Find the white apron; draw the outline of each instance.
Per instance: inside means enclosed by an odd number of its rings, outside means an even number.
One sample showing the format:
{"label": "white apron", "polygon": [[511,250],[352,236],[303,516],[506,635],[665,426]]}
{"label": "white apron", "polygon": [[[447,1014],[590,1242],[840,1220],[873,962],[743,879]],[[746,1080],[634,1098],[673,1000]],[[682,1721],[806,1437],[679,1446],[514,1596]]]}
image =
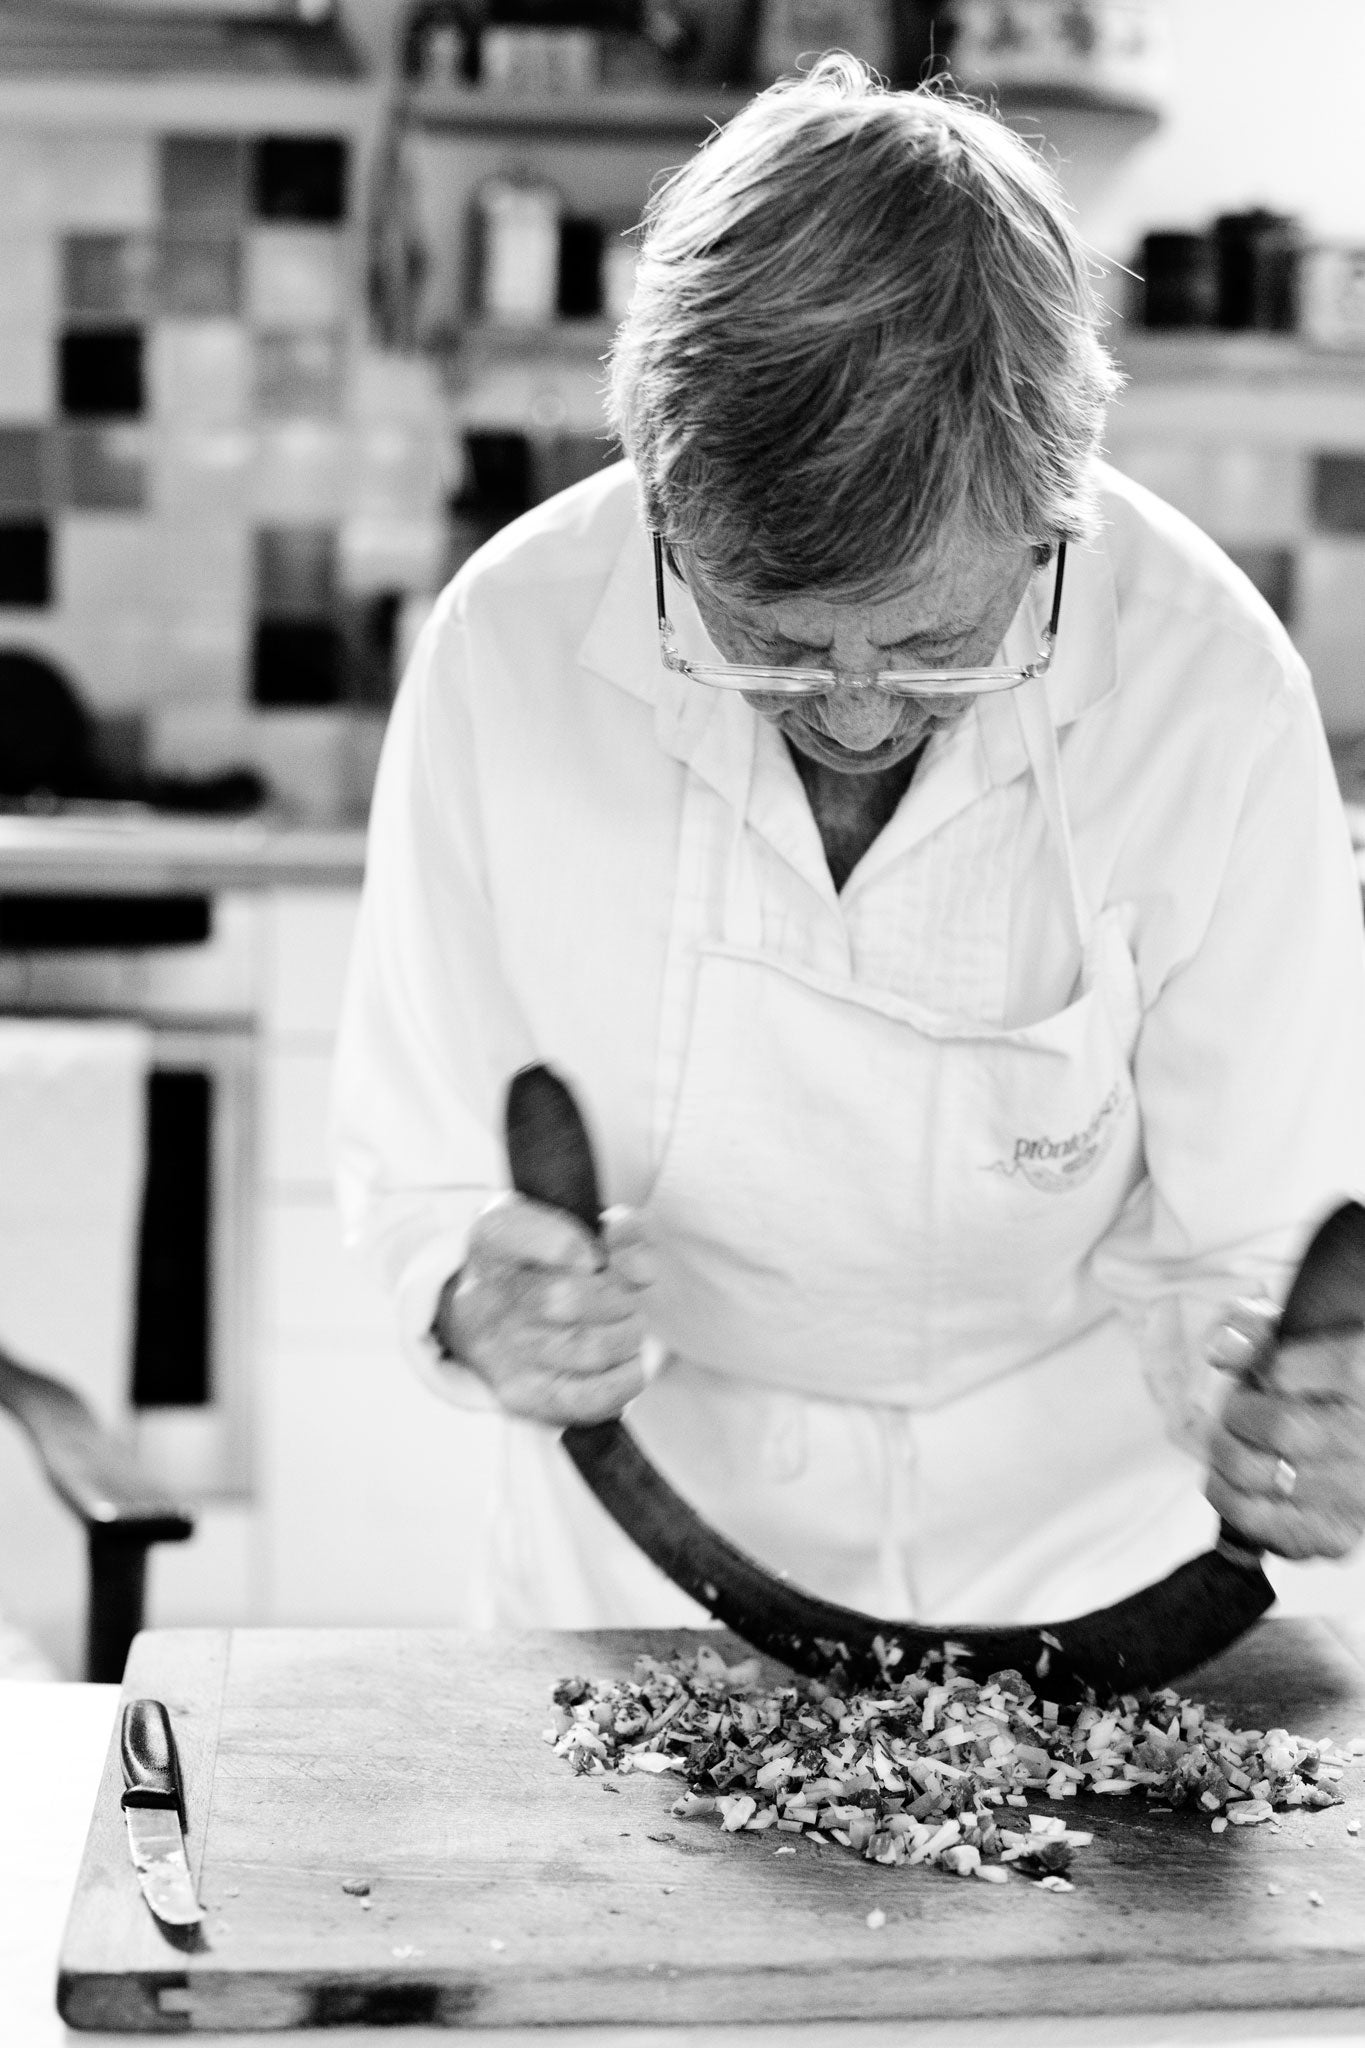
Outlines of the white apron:
{"label": "white apron", "polygon": [[[807,970],[765,954],[743,807],[731,851],[723,937],[702,949],[687,1053],[664,1159],[643,1215],[664,1270],[650,1312],[669,1364],[630,1408],[628,1421],[658,1465],[709,1520],[773,1568],[818,1593],[888,1617],[963,1622],[1059,1619],[1132,1592],[1210,1542],[1215,1525],[1196,1462],[1169,1442],[1131,1335],[1089,1273],[1089,1258],[1143,1178],[1141,1135],[1130,1066],[1140,1017],[1136,970],[1115,909],[1090,917],[1077,875],[1046,688],[1040,679],[1013,694],[1082,971],[1076,996],[1059,1014],[1012,1030],[942,1016],[864,984]],[[550,1433],[527,1425],[508,1431],[507,1507],[498,1542],[501,1620],[589,1626],[697,1622],[701,1612],[663,1580],[598,1507]]]}

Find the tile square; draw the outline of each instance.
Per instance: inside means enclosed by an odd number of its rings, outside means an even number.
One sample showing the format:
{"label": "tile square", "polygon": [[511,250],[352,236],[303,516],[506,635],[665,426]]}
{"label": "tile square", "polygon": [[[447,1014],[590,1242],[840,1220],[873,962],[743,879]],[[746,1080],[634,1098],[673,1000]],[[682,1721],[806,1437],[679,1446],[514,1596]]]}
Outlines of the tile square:
{"label": "tile square", "polygon": [[1365,538],[1314,536],[1306,540],[1298,553],[1295,640],[1309,666],[1326,728],[1333,735],[1352,738],[1365,735]]}
{"label": "tile square", "polygon": [[343,700],[343,641],[340,629],[332,623],[259,620],[255,628],[251,662],[251,697],[261,706],[323,706]]}
{"label": "tile square", "polygon": [[430,427],[424,432],[416,425],[368,425],[355,431],[353,446],[351,505],[356,512],[389,513],[396,517],[419,517],[442,506],[447,494],[444,436]]}
{"label": "tile square", "polygon": [[341,516],[345,506],[349,458],[348,437],[333,423],[319,420],[295,419],[288,421],[263,421],[256,431],[251,493],[258,524],[301,524],[331,522]]}
{"label": "tile square", "polygon": [[56,549],[64,609],[73,620],[139,622],[150,626],[147,602],[147,574],[149,559],[149,523],[141,517],[109,512],[73,510],[63,514],[56,528]]}
{"label": "tile square", "polygon": [[139,417],[144,409],[143,351],[144,341],[141,327],[120,327],[100,329],[68,329],[59,339],[59,391],[61,411],[69,418]]}
{"label": "tile square", "polygon": [[274,137],[266,136],[255,143],[253,170],[253,206],[256,217],[263,220],[338,223],[347,217],[348,148],[344,137]]}
{"label": "tile square", "polygon": [[46,609],[53,601],[51,529],[48,520],[0,518],[0,608]]}
{"label": "tile square", "polygon": [[61,504],[80,510],[142,510],[147,498],[145,434],[140,426],[116,425],[67,426],[60,431],[59,494]]}
{"label": "tile square", "polygon": [[146,601],[150,610],[170,627],[189,635],[199,629],[209,635],[244,625],[253,610],[254,574],[252,535],[244,522],[229,515],[191,514],[147,521]]}
{"label": "tile square", "polygon": [[243,704],[247,696],[249,623],[245,615],[235,620],[180,619],[161,624],[158,633],[172,690],[198,704]]}
{"label": "tile square", "polygon": [[343,590],[357,595],[399,591],[432,592],[446,580],[449,540],[446,519],[436,514],[414,519],[361,513],[344,521],[340,535],[340,579]]}
{"label": "tile square", "polygon": [[235,238],[213,238],[200,234],[167,234],[161,239],[157,303],[159,312],[174,317],[233,317],[239,312],[241,303],[241,246]]}
{"label": "tile square", "polygon": [[146,711],[169,692],[172,682],[164,641],[152,622],[136,616],[105,617],[95,613],[82,613],[65,621],[64,639],[83,694],[97,712]]}
{"label": "tile square", "polygon": [[176,425],[155,435],[149,498],[156,514],[194,515],[231,514],[247,524],[256,495],[255,439],[251,431],[236,425]]}
{"label": "tile square", "polygon": [[250,400],[251,345],[245,327],[236,319],[158,319],[147,333],[148,410],[160,422],[169,426],[222,426],[242,423],[248,415]]}
{"label": "tile square", "polygon": [[7,124],[0,132],[0,190],[4,195],[4,213],[7,226],[15,229],[26,227],[47,230],[50,242],[52,229],[62,219],[64,194],[61,169],[62,139],[57,133]]}
{"label": "tile square", "polygon": [[360,345],[354,352],[349,390],[349,413],[360,424],[382,426],[405,424],[423,433],[441,430],[447,411],[437,365],[427,358]]}
{"label": "tile square", "polygon": [[156,249],[151,237],[129,234],[69,234],[62,240],[63,310],[68,318],[93,318],[108,323],[144,320],[153,302]]}
{"label": "tile square", "polygon": [[342,622],[346,645],[346,696],[349,703],[382,710],[390,706],[398,678],[396,670],[399,623],[404,593],[396,590],[384,590],[349,598],[343,609]]}
{"label": "tile square", "polygon": [[0,514],[37,516],[48,508],[48,432],[37,426],[0,426]]}
{"label": "tile square", "polygon": [[304,526],[262,526],[255,535],[255,612],[258,618],[268,620],[314,620],[331,618],[336,601],[338,540],[336,530],[326,525]]}
{"label": "tile square", "polygon": [[149,725],[149,756],[157,768],[174,773],[199,775],[219,772],[226,766],[254,760],[253,740],[257,721],[244,702],[233,705],[224,702],[200,701],[193,691],[185,691],[159,705]]}
{"label": "tile square", "polygon": [[1308,529],[1308,465],[1298,448],[1264,447],[1229,441],[1206,446],[1201,452],[1207,465],[1207,529],[1224,543],[1263,549],[1293,545]]}
{"label": "tile square", "polygon": [[244,305],[247,317],[258,330],[339,328],[345,325],[352,310],[352,252],[350,238],[331,229],[302,226],[255,227],[246,237]]}
{"label": "tile square", "polygon": [[254,398],[259,416],[272,419],[308,418],[331,419],[338,417],[342,409],[346,351],[341,336],[329,333],[260,334],[255,341]]}
{"label": "tile square", "polygon": [[[22,234],[7,232],[0,236],[0,277],[3,281],[3,309],[0,318],[5,327],[51,330],[60,324],[60,244],[58,238],[50,233]],[[6,227],[10,220],[6,209]]]}
{"label": "tile square", "polygon": [[83,231],[150,231],[157,223],[159,197],[155,146],[151,135],[134,127],[116,131],[87,131],[71,125],[63,130],[55,152],[58,183],[56,218],[63,227]]}
{"label": "tile square", "polygon": [[1187,442],[1163,441],[1115,441],[1109,451],[1109,459],[1127,475],[1193,521],[1196,526],[1206,526],[1212,506],[1207,452]]}
{"label": "tile square", "polygon": [[159,181],[162,216],[173,230],[238,229],[248,215],[249,148],[242,137],[182,134],[162,136],[159,159]]}
{"label": "tile square", "polygon": [[1313,459],[1313,524],[1320,533],[1343,535],[1365,535],[1365,456],[1345,453],[1319,453]]}
{"label": "tile square", "polygon": [[39,328],[26,326],[18,328],[0,325],[0,421],[42,424],[52,419],[56,410],[56,358],[50,325]]}
{"label": "tile square", "polygon": [[1292,628],[1295,597],[1296,571],[1296,550],[1292,548],[1224,541],[1217,535],[1229,557],[1247,577],[1285,625]]}

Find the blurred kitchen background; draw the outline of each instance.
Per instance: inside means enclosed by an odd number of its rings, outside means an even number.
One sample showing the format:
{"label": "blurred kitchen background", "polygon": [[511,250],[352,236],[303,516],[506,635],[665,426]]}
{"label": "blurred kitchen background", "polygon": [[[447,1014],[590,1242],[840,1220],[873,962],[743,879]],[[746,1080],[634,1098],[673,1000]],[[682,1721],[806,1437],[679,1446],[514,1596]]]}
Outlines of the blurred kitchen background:
{"label": "blurred kitchen background", "polygon": [[[152,1623],[478,1621],[488,1476],[485,1424],[433,1402],[398,1355],[384,1299],[339,1247],[323,1148],[328,1064],[363,859],[363,821],[391,692],[435,592],[478,544],[524,508],[613,458],[601,409],[601,358],[632,289],[632,229],[652,182],[758,87],[820,47],[849,46],[901,83],[941,64],[1054,154],[1102,273],[1128,387],[1111,420],[1111,457],[1203,524],[1261,587],[1310,661],[1348,800],[1365,792],[1365,522],[1365,6],[1333,0],[723,0],[0,0],[0,1349],[71,1384],[194,1533],[151,1548],[145,1614]],[[17,1426],[0,1412],[0,1616],[0,1666],[81,1670],[87,1538]],[[63,1453],[99,1494],[106,1450]]]}

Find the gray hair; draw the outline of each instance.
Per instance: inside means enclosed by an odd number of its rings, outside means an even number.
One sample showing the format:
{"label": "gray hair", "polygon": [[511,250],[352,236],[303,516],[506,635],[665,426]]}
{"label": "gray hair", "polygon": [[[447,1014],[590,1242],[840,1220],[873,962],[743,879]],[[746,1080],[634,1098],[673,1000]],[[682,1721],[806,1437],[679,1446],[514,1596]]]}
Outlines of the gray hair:
{"label": "gray hair", "polygon": [[1053,174],[1039,156],[989,112],[932,87],[890,92],[857,60],[839,53],[759,95],[653,194],[646,213],[635,295],[612,352],[608,404],[613,424],[638,473],[646,519],[706,577],[741,597],[762,602],[800,590],[860,594],[882,588],[896,571],[932,560],[941,537],[964,528],[988,544],[1044,546],[1093,534],[1097,524],[1091,462],[1119,374],[1099,339],[1100,313],[1086,257]]}

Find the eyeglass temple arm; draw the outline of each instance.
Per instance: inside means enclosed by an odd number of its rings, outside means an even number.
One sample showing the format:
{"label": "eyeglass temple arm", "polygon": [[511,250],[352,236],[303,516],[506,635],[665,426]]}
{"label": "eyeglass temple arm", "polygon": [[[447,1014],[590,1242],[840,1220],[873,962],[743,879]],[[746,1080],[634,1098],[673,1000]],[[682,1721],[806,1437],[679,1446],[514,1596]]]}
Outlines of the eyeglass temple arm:
{"label": "eyeglass temple arm", "polygon": [[1062,597],[1067,545],[1065,541],[1059,541],[1057,553],[1057,564],[1051,613],[1047,630],[1050,642],[1055,640],[1058,631]]}
{"label": "eyeglass temple arm", "polygon": [[652,536],[657,618],[660,631],[665,632],[668,627],[665,592],[662,544],[659,534],[655,531]]}

